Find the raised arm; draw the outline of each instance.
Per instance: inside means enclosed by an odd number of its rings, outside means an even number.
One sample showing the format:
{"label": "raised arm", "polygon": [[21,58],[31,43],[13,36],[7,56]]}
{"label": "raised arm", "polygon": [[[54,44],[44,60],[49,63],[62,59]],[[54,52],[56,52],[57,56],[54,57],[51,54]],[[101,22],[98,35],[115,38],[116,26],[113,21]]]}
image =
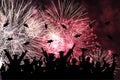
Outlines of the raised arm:
{"label": "raised arm", "polygon": [[20,63],[28,51],[27,50],[24,52],[22,52],[22,54],[19,59],[19,61]]}
{"label": "raised arm", "polygon": [[82,48],[81,47],[82,53],[82,62],[84,62],[85,61],[85,57],[84,52],[88,49]]}
{"label": "raised arm", "polygon": [[69,50],[65,56],[66,60],[73,52],[73,50],[75,46],[75,43],[71,49],[69,49]]}
{"label": "raised arm", "polygon": [[41,48],[44,56],[46,57],[46,60],[48,60],[48,56],[46,50],[45,50],[42,48]]}
{"label": "raised arm", "polygon": [[7,50],[8,49],[4,49],[5,54],[9,60],[11,64],[12,61],[12,58]]}

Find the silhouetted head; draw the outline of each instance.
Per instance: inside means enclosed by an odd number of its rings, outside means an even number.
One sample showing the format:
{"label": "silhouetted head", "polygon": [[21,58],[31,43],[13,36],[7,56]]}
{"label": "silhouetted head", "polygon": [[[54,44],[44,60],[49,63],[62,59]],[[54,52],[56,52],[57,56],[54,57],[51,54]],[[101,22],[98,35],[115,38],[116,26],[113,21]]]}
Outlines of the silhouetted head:
{"label": "silhouetted head", "polygon": [[92,61],[92,65],[94,66],[94,61]]}
{"label": "silhouetted head", "polygon": [[109,68],[110,64],[106,63],[106,67]]}
{"label": "silhouetted head", "polygon": [[101,63],[99,61],[96,63],[96,67],[101,67]]}
{"label": "silhouetted head", "polygon": [[60,58],[64,56],[64,51],[61,51],[59,52]]}
{"label": "silhouetted head", "polygon": [[55,57],[53,53],[50,53],[49,55],[49,59],[52,60],[54,60]]}
{"label": "silhouetted head", "polygon": [[24,59],[24,64],[30,64],[30,63],[29,59]]}
{"label": "silhouetted head", "polygon": [[3,68],[5,65],[3,62],[2,64]]}
{"label": "silhouetted head", "polygon": [[36,57],[33,57],[34,60],[36,60]]}
{"label": "silhouetted head", "polygon": [[72,64],[74,64],[75,65],[77,61],[76,58],[73,58],[72,60]]}
{"label": "silhouetted head", "polygon": [[18,56],[17,54],[14,54],[13,57],[14,60],[17,60]]}
{"label": "silhouetted head", "polygon": [[41,61],[38,62],[40,67],[41,64],[42,65],[43,62]]}
{"label": "silhouetted head", "polygon": [[90,62],[90,57],[87,57],[86,61],[89,62]]}

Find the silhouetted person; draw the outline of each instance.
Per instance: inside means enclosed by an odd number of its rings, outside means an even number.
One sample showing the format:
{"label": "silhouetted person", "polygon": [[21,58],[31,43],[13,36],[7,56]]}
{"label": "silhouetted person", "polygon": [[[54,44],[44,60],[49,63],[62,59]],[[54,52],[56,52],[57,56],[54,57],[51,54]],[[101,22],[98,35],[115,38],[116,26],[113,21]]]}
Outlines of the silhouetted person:
{"label": "silhouetted person", "polygon": [[107,79],[114,80],[114,75],[113,74],[116,66],[115,57],[113,54],[113,61],[111,67],[109,63],[105,63],[105,66],[106,68],[104,72],[104,78]]}
{"label": "silhouetted person", "polygon": [[33,69],[32,65],[30,64],[30,60],[28,59],[24,59],[24,64],[22,66],[22,74],[24,75],[22,75],[24,79],[29,79],[33,76],[31,76]]}
{"label": "silhouetted person", "polygon": [[78,67],[76,58],[72,58],[71,66],[70,64],[69,67],[69,71],[68,71],[70,75],[67,76],[71,78],[69,79],[73,78],[71,79],[78,79],[78,78],[81,74],[79,72],[79,65]]}
{"label": "silhouetted person", "polygon": [[115,59],[116,55],[114,53],[113,56],[113,63],[111,65],[108,63],[103,59],[104,62],[103,67],[99,61],[98,61],[95,63],[93,59],[92,64],[90,60],[92,58],[88,57],[86,59],[85,51],[87,50],[86,48],[82,48],[81,51],[82,51],[82,55],[79,58],[80,61],[77,61],[77,58],[73,58],[73,56],[71,55],[75,46],[75,43],[72,48],[64,55],[64,51],[60,51],[59,54],[60,57],[56,59],[54,54],[52,53],[48,54],[47,51],[42,48],[41,47],[44,56],[44,60],[42,56],[38,60],[35,56],[32,61],[30,63],[31,59],[25,59],[24,58],[23,63],[21,66],[20,64],[22,60],[27,52],[28,51],[23,52],[21,56],[19,57],[15,54],[12,58],[10,54],[5,48],[5,54],[7,57],[9,61],[10,62],[5,64],[7,65],[2,64],[2,66],[0,70],[1,71],[2,79],[5,80],[10,80],[8,79],[15,80],[19,79],[26,80],[32,80],[49,79],[62,79],[60,78],[67,79],[74,79],[97,80],[102,79],[111,80],[115,79],[113,78],[113,74],[115,69],[116,64]]}
{"label": "silhouetted person", "polygon": [[34,57],[32,63],[31,63],[33,67],[33,68],[35,71],[38,65],[38,62],[36,58],[37,57]]}
{"label": "silhouetted person", "polygon": [[5,65],[2,63],[1,70],[0,68],[2,79],[3,80],[5,79],[5,75],[6,69]]}
{"label": "silhouetted person", "polygon": [[[75,43],[71,49],[69,49],[69,50],[65,56],[64,57],[64,52],[62,51],[59,52],[60,58],[56,59],[56,68],[58,73],[65,73],[66,71],[66,65],[68,57],[73,53],[73,50],[75,46]],[[65,78],[65,75],[63,74],[58,75],[60,74],[57,75],[60,76],[61,79],[63,75],[63,78]]]}
{"label": "silhouetted person", "polygon": [[[42,67],[43,62],[42,59],[42,55],[39,60],[34,59],[37,61],[32,60],[34,61],[32,62],[36,62],[34,63],[35,65],[35,67],[33,75],[33,79],[41,79],[45,77],[43,73],[43,71],[46,69]],[[38,74],[39,74],[39,75],[38,76]]]}
{"label": "silhouetted person", "polygon": [[95,79],[102,79],[103,77],[102,72],[104,68],[104,67],[105,66],[101,67],[101,63],[98,61],[97,61],[95,66],[93,70],[94,74],[93,72],[94,78]]}
{"label": "silhouetted person", "polygon": [[20,64],[23,58],[27,52],[28,51],[23,52],[21,56],[20,55],[19,59],[17,54],[13,55],[13,59],[11,56],[9,52],[5,49],[4,52],[5,50],[5,55],[6,55],[10,63],[8,65],[8,71],[7,69],[8,78],[19,78],[20,74],[19,76],[20,72]]}
{"label": "silhouetted person", "polygon": [[85,60],[85,51],[87,51],[87,49],[85,48],[80,49],[82,50],[82,61],[80,65],[82,69],[82,78],[89,79],[91,78],[91,70],[92,66],[91,68],[92,64],[90,62],[90,57],[87,57]]}
{"label": "silhouetted person", "polygon": [[47,50],[45,50],[42,48],[41,48],[45,57],[47,62],[46,65],[46,71],[48,74],[47,73],[48,77],[49,78],[53,78],[54,76],[53,75],[55,72],[55,60],[54,62],[55,57],[53,53],[51,53],[48,55],[46,51]]}

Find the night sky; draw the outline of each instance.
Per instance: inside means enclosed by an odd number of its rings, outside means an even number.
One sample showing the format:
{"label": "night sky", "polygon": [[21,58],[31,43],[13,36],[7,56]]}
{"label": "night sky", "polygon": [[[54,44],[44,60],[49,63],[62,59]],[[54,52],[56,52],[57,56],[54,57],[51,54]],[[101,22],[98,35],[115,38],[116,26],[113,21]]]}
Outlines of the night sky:
{"label": "night sky", "polygon": [[[109,49],[114,49],[119,55],[120,53],[120,0],[83,0],[86,5],[86,7],[89,13],[89,16],[92,17],[90,18],[94,20],[95,18],[96,22],[94,25],[95,32],[98,36],[99,40],[102,44],[103,47]],[[115,76],[117,80],[120,79],[119,75],[117,74],[120,74],[120,70],[116,69]],[[119,56],[118,61],[118,67],[120,67],[120,62],[119,64],[120,58]]]}
{"label": "night sky", "polygon": [[99,0],[82,0],[85,2],[87,10],[88,10],[89,14],[90,17],[92,17],[90,18],[94,20],[95,18],[96,22],[94,25],[94,27],[95,31],[99,38],[99,41],[103,44],[101,45],[105,48],[118,50],[119,52],[120,46],[119,48],[120,42],[120,36],[119,38],[120,32],[120,13],[119,15],[120,9],[120,0],[101,0],[103,1]]}

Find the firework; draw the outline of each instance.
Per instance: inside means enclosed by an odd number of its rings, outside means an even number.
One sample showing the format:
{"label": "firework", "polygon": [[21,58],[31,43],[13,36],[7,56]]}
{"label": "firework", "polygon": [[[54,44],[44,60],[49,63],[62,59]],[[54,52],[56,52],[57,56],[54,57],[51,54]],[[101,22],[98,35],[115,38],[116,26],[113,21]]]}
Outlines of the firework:
{"label": "firework", "polygon": [[[81,54],[80,48],[89,48],[94,47],[96,43],[95,41],[97,37],[93,32],[93,28],[92,30],[89,26],[90,21],[91,22],[88,16],[87,17],[87,12],[83,5],[78,1],[78,2],[71,0],[52,0],[48,1],[47,5],[44,6],[45,8],[43,11],[41,7],[40,10],[40,12],[42,17],[46,22],[48,25],[48,34],[45,35],[49,35],[44,39],[51,40],[51,39],[54,41],[49,44],[48,42],[45,47],[49,53],[57,53],[61,50],[66,52],[72,47],[75,42],[76,46],[76,49],[75,47],[74,52],[75,56],[77,56]],[[55,36],[57,37],[57,41],[55,37],[54,39],[52,36]],[[79,37],[74,37],[77,35],[79,35]],[[56,45],[56,49],[55,47]],[[51,34],[52,32],[52,35]]]}

